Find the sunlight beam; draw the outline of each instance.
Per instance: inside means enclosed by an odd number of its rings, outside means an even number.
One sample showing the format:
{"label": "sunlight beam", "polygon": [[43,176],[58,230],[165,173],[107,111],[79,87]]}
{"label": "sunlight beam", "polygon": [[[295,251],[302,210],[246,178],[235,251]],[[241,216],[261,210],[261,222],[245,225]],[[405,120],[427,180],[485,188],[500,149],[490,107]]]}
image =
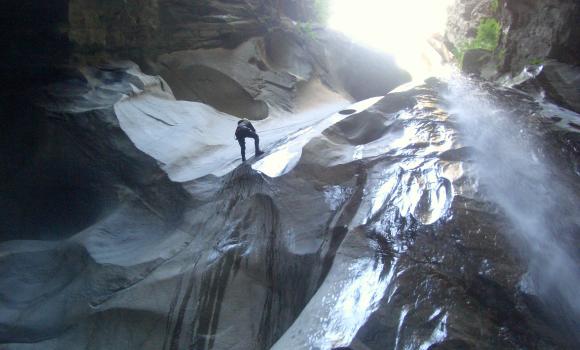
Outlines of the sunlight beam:
{"label": "sunlight beam", "polygon": [[434,69],[438,59],[433,56],[433,50],[426,41],[435,34],[444,32],[447,19],[447,9],[452,0],[330,0],[330,10],[329,27],[341,32],[350,37],[355,41],[368,46],[393,54],[397,60],[398,64],[411,73],[415,79],[422,78]]}

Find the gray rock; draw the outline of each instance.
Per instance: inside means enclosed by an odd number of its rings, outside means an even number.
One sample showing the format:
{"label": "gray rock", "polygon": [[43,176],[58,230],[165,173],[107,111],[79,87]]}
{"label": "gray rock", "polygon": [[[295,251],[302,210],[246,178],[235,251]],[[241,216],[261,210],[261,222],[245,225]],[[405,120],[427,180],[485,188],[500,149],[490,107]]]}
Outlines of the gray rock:
{"label": "gray rock", "polygon": [[[166,0],[124,4],[81,1],[59,7],[48,17],[40,4],[22,9],[50,29],[62,21],[65,35],[78,45],[72,51],[81,62],[117,55],[147,61],[147,69],[167,78],[142,74],[135,64],[90,65],[66,73],[66,80],[39,91],[40,82],[53,82],[55,72],[20,76],[17,69],[8,81],[22,83],[43,103],[33,103],[18,91],[0,95],[3,114],[10,117],[2,136],[0,216],[0,342],[2,349],[260,349],[509,348],[576,349],[580,340],[574,338],[578,317],[576,290],[578,255],[556,247],[578,247],[579,145],[576,113],[549,109],[516,90],[475,83],[462,108],[473,109],[471,115],[486,117],[471,132],[460,124],[456,101],[448,101],[449,86],[434,79],[409,90],[348,106],[347,98],[379,97],[409,78],[381,54],[364,61],[363,49],[328,32],[316,31],[312,41],[287,28],[262,36],[264,29],[276,19],[262,15],[273,10],[260,1],[202,1]],[[266,104],[269,117],[255,122],[268,155],[240,166],[238,147],[232,136],[237,118],[225,112],[263,117]],[[11,63],[27,58],[26,66],[43,67],[67,61],[71,52],[44,44],[21,52],[8,50]],[[29,32],[15,25],[7,33],[26,40]],[[535,232],[546,233],[546,239],[524,240]],[[47,43],[62,43],[46,30]],[[183,73],[208,79],[190,82]],[[105,31],[95,18],[113,28]],[[481,159],[488,176],[481,176]]]}
{"label": "gray rock", "polygon": [[458,48],[476,37],[478,26],[483,18],[496,18],[501,25],[501,30],[499,44],[495,52],[495,59],[504,61],[497,63],[501,73],[510,73],[516,76],[527,65],[550,58],[571,64],[579,64],[580,56],[576,43],[580,37],[580,31],[575,24],[580,14],[580,6],[575,0],[523,1],[495,1],[498,5],[495,12],[491,0],[457,0],[451,5],[446,32],[446,38],[453,47]]}
{"label": "gray rock", "polygon": [[13,163],[3,163],[1,171],[7,175],[1,189],[3,194],[0,229],[3,239],[59,239],[82,230],[123,203],[124,199],[136,197],[168,222],[176,220],[184,209],[185,193],[180,187],[169,181],[168,177],[157,165],[155,160],[137,149],[120,126],[112,105],[126,96],[133,95],[140,89],[147,90],[152,82],[161,83],[159,78],[142,76],[135,63],[128,62],[97,68],[86,68],[71,74],[72,79],[48,86],[42,91],[37,91],[37,100],[27,116],[15,115],[29,120],[36,128],[29,134],[21,134],[24,123],[21,118],[15,126],[15,139],[22,138],[23,150],[16,152]]}
{"label": "gray rock", "polygon": [[510,21],[503,26],[509,26],[509,31],[506,44],[506,63],[511,72],[519,73],[525,65],[532,63],[536,60],[542,60],[548,57],[575,64],[579,62],[580,56],[578,56],[577,41],[579,29],[574,25],[577,21],[580,10],[580,6],[577,1],[567,0],[569,1],[557,1],[507,2],[506,9],[510,14]]}
{"label": "gray rock", "polygon": [[[86,347],[100,349],[268,349],[331,348],[345,346],[375,349],[403,346],[447,346],[493,348],[573,348],[568,329],[544,309],[538,297],[521,287],[527,259],[515,253],[508,238],[508,221],[477,186],[478,178],[470,163],[477,152],[466,152],[461,129],[445,108],[441,95],[448,87],[435,79],[413,89],[353,105],[349,113],[329,115],[306,127],[283,127],[264,158],[244,164],[222,176],[208,175],[178,184],[156,175],[180,140],[147,136],[185,123],[171,108],[196,107],[194,116],[206,111],[217,123],[205,125],[208,135],[235,119],[195,102],[175,101],[159,78],[145,76],[129,65],[84,74],[92,86],[65,94],[64,102],[53,94],[46,107],[65,118],[64,123],[74,137],[74,145],[95,159],[96,168],[125,180],[119,202],[77,234],[58,241],[8,241],[0,244],[0,338],[5,349],[54,349]],[[543,154],[561,155],[562,146],[574,157],[571,134],[547,128],[538,120],[524,130],[562,142],[545,145]],[[498,91],[488,86],[489,92],[529,123],[529,112],[542,113],[536,104],[513,90]],[[569,190],[568,198],[558,197],[563,206],[580,193],[568,160],[554,165]],[[558,225],[574,231],[576,208],[567,205],[569,213],[558,214]],[[264,174],[269,163],[286,164],[285,171],[269,177]],[[105,109],[106,103],[115,103],[114,114],[84,114]],[[127,106],[143,108],[144,114],[121,114]],[[151,110],[163,105],[164,115],[150,114]],[[190,165],[177,162],[168,173]],[[287,158],[290,152],[299,152],[297,161]],[[137,163],[137,177],[127,168]],[[173,200],[183,198],[181,210]],[[236,151],[236,143],[222,146]],[[100,129],[106,121],[107,135]]]}
{"label": "gray rock", "polygon": [[398,68],[392,56],[357,44],[340,34],[332,31],[320,31],[315,33],[316,40],[309,42],[310,47],[314,46],[310,51],[317,61],[328,74],[326,78],[331,86],[339,87],[351,95],[356,101],[383,95],[398,86],[412,80],[410,74]]}
{"label": "gray rock", "polygon": [[525,81],[525,82],[514,86],[525,91],[533,93],[544,93],[547,99],[559,105],[574,111],[580,114],[580,68],[574,66],[551,60],[541,64],[541,70],[539,74],[532,78]]}
{"label": "gray rock", "polygon": [[483,75],[487,77],[493,76],[493,73],[483,72],[485,71],[489,71],[491,67],[496,66],[493,57],[493,53],[488,50],[480,49],[471,49],[473,50],[468,50],[464,53],[463,60],[461,66],[462,72],[480,77]]}
{"label": "gray rock", "polygon": [[456,47],[462,43],[466,43],[476,37],[477,32],[477,28],[482,19],[489,18],[494,16],[491,5],[492,0],[456,0],[449,8],[447,26],[445,35],[447,40]]}
{"label": "gray rock", "polygon": [[203,102],[223,112],[256,120],[265,119],[271,111],[281,110],[287,112],[295,110],[297,101],[305,85],[317,79],[321,79],[327,87],[356,100],[360,100],[381,95],[410,80],[410,75],[399,68],[392,57],[355,44],[343,36],[331,31],[323,30],[317,31],[314,38],[306,39],[296,32],[296,28],[274,31],[263,37],[252,38],[233,49],[202,49],[173,52],[159,56],[155,61],[149,62],[148,70],[160,75],[169,83],[178,99]]}
{"label": "gray rock", "polygon": [[[284,70],[279,70],[270,66],[268,58],[263,52],[264,42],[262,38],[254,38],[233,50],[216,49],[183,51],[160,56],[154,65],[153,69],[167,80],[172,87],[178,99],[193,101],[199,101],[210,105],[224,112],[257,120],[267,118],[269,111],[268,104],[288,110],[292,110],[296,94],[298,77]],[[298,61],[297,64],[308,65],[308,61]],[[299,78],[305,81],[309,80],[310,75]]]}

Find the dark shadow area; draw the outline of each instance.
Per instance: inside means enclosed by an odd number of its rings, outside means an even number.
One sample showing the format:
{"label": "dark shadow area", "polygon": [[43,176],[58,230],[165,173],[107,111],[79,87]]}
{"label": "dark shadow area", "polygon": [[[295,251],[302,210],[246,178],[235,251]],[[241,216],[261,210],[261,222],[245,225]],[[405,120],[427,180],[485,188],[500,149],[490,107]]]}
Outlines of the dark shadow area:
{"label": "dark shadow area", "polygon": [[56,124],[28,101],[16,98],[2,103],[4,115],[0,148],[1,155],[0,172],[3,180],[0,184],[0,240],[27,239],[60,239],[65,238],[91,225],[100,217],[115,207],[117,203],[116,191],[110,182],[103,179],[103,174],[90,167],[91,160],[70,138],[65,131]]}
{"label": "dark shadow area", "polygon": [[344,110],[341,110],[339,113],[339,114],[344,115],[348,115],[352,114],[356,112],[356,110],[352,109],[348,109]]}
{"label": "dark shadow area", "polygon": [[0,55],[0,72],[3,78],[3,86],[0,91],[1,96],[5,95],[4,89],[22,93],[34,82],[46,82],[51,80],[57,67],[67,60],[71,47],[66,34],[63,30],[68,20],[68,1],[58,0],[47,2],[40,2],[32,0],[24,0],[22,1],[3,1],[0,5],[0,42],[2,42],[2,55]]}

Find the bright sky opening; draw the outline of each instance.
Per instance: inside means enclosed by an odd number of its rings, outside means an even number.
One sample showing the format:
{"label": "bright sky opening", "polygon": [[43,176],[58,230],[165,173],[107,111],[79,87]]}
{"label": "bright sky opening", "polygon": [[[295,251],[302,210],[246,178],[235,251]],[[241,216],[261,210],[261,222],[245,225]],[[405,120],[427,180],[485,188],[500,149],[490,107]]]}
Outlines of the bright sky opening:
{"label": "bright sky opening", "polygon": [[421,79],[431,74],[433,70],[438,69],[439,58],[426,41],[436,33],[443,34],[447,18],[447,8],[452,0],[330,0],[330,11],[329,26],[333,29],[342,32],[357,42],[393,54],[401,67],[407,70],[412,74],[414,79]]}

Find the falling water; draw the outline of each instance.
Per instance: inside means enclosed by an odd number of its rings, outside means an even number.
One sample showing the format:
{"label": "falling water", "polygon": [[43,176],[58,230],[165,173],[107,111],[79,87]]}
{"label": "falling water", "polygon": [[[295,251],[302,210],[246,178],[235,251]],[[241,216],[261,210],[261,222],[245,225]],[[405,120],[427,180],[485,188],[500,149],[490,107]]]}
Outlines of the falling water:
{"label": "falling water", "polygon": [[568,316],[573,325],[580,321],[580,300],[577,295],[580,284],[580,271],[568,244],[574,234],[580,232],[580,214],[578,193],[573,182],[564,180],[563,170],[543,152],[540,139],[531,126],[530,113],[515,112],[522,107],[512,105],[500,96],[495,96],[476,82],[461,78],[453,78],[450,83],[449,91],[445,98],[450,107],[450,114],[458,121],[464,137],[463,143],[476,149],[472,169],[479,183],[480,191],[486,200],[496,205],[510,223],[509,238],[519,252],[528,262],[528,271],[519,285],[524,292],[537,295],[556,313]]}

